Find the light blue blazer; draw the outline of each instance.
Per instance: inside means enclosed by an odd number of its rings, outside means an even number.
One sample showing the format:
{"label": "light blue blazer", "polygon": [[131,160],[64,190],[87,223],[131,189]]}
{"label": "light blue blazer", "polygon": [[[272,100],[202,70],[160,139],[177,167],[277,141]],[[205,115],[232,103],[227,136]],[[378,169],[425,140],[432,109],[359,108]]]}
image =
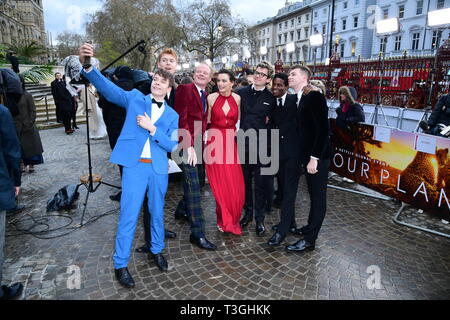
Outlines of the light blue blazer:
{"label": "light blue blazer", "polygon": [[136,89],[127,92],[104,77],[97,69],[93,68],[90,72],[86,73],[83,69],[82,73],[108,101],[126,109],[126,119],[120,135],[110,157],[111,162],[127,167],[132,167],[138,164],[144,146],[148,138],[150,138],[151,155],[155,171],[159,174],[168,174],[168,162],[167,153],[172,152],[178,147],[178,114],[164,102],[165,106],[164,112],[161,116],[154,124],[157,128],[155,133],[152,137],[148,131],[138,126],[135,118],[139,115],[144,115],[144,111],[151,117],[151,102],[152,98],[151,94],[146,96]]}

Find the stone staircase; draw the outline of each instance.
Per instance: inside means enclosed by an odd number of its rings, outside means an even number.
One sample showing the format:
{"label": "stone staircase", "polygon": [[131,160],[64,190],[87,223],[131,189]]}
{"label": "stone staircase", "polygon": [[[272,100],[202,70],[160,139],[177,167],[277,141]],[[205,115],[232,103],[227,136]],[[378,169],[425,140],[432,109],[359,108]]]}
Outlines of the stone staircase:
{"label": "stone staircase", "polygon": [[[36,107],[36,124],[39,129],[47,129],[59,127],[63,127],[63,124],[57,123],[56,120],[56,108],[53,97],[51,91],[51,87],[44,84],[40,84],[26,83],[26,90],[33,96]],[[85,116],[77,114],[77,124],[81,124],[85,123]]]}

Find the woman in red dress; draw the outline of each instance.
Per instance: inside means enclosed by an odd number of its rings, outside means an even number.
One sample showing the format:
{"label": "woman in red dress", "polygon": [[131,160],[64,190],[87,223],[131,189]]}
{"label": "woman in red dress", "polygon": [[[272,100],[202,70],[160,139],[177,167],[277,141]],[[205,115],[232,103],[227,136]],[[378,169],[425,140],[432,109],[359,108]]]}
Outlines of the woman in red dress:
{"label": "woman in red dress", "polygon": [[232,93],[232,87],[235,80],[234,74],[230,70],[223,69],[218,72],[217,84],[219,92],[208,95],[208,123],[207,144],[204,152],[205,166],[208,179],[216,201],[217,226],[220,232],[229,232],[237,235],[241,235],[242,231],[239,223],[245,199],[245,189],[243,175],[238,155],[237,146],[235,138],[236,130],[236,125],[240,118],[240,97],[236,94]]}

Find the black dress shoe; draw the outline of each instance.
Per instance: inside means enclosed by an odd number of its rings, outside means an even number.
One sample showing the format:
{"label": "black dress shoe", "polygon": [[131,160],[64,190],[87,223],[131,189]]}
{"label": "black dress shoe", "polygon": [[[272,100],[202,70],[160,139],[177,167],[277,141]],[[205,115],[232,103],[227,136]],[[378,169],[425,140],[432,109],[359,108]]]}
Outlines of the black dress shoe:
{"label": "black dress shoe", "polygon": [[249,214],[245,213],[243,218],[242,218],[240,222],[240,226],[243,228],[247,226],[252,220],[252,218]]}
{"label": "black dress shoe", "polygon": [[279,234],[281,233],[276,232],[269,240],[267,243],[270,246],[275,246],[280,245],[283,241],[285,237],[286,236]]}
{"label": "black dress shoe", "polygon": [[175,232],[165,229],[165,239],[175,239],[177,235]]}
{"label": "black dress shoe", "polygon": [[265,226],[263,222],[257,222],[256,225],[256,229],[255,229],[257,236],[263,236],[266,230]]}
{"label": "black dress shoe", "polygon": [[193,244],[197,245],[199,248],[207,250],[216,250],[217,247],[206,239],[207,238],[198,238],[191,234],[190,238],[190,242]]}
{"label": "black dress shoe", "polygon": [[111,195],[109,198],[113,201],[117,201],[120,202],[121,198],[122,191],[121,193],[121,191],[119,192],[115,195]]}
{"label": "black dress shoe", "polygon": [[160,271],[167,271],[168,269],[168,264],[162,253],[156,254],[154,254],[150,253],[150,255],[153,259]]}
{"label": "black dress shoe", "polygon": [[17,298],[21,296],[23,290],[23,286],[22,283],[16,283],[9,286],[3,285],[5,286],[1,286],[3,293],[3,294],[4,295],[0,296],[0,300],[12,300]]}
{"label": "black dress shoe", "polygon": [[176,212],[175,215],[175,219],[178,220],[185,220],[189,222],[189,219],[187,213],[181,214],[180,214]]}
{"label": "black dress shoe", "polygon": [[286,250],[290,252],[296,252],[311,251],[315,249],[315,243],[310,243],[303,239],[301,239],[294,244],[292,245],[286,246]]}
{"label": "black dress shoe", "polygon": [[[289,230],[290,233],[298,236],[302,236],[304,235],[301,230],[300,228],[293,227],[292,226]],[[273,226],[272,225],[272,230],[275,231],[279,230],[278,229],[278,224]]]}
{"label": "black dress shoe", "polygon": [[123,267],[125,268],[115,269],[115,275],[121,285],[127,288],[133,288],[135,285],[135,283],[132,277],[127,268],[128,267]]}

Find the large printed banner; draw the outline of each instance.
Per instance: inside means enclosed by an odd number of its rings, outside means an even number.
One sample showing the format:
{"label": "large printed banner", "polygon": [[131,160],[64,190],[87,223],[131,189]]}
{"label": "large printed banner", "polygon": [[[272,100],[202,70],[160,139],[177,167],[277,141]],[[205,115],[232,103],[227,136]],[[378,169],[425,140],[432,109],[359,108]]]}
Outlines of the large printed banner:
{"label": "large printed banner", "polygon": [[418,133],[412,133],[390,128],[361,124],[357,124],[347,129],[343,129],[336,125],[335,119],[330,119],[333,134],[331,140],[334,153],[330,170],[340,175],[351,179],[358,183],[383,194],[435,214],[443,219],[450,220],[450,139]]}

